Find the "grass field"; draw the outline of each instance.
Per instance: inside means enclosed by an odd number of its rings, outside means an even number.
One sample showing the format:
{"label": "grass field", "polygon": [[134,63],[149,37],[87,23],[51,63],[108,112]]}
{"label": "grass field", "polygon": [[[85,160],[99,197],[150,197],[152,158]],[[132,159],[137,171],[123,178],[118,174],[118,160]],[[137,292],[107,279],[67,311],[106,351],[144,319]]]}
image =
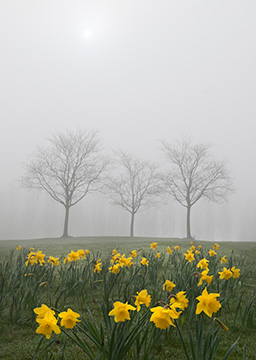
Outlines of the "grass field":
{"label": "grass field", "polygon": [[[224,359],[227,349],[239,338],[230,359],[256,359],[255,335],[256,331],[256,242],[221,242],[215,259],[210,259],[207,251],[213,247],[214,242],[202,241],[194,241],[194,247],[201,245],[203,250],[196,261],[189,263],[184,258],[184,254],[191,245],[190,241],[182,239],[127,237],[78,237],[74,238],[65,238],[0,241],[0,271],[1,277],[0,292],[0,358],[8,360],[25,359],[33,359],[38,343],[43,336],[35,333],[37,326],[33,309],[43,303],[63,311],[68,307],[89,318],[88,306],[97,324],[105,326],[101,312],[101,304],[104,303],[108,310],[112,310],[114,301],[128,301],[134,306],[134,300],[130,297],[146,287],[152,296],[152,307],[159,299],[166,301],[168,293],[162,290],[163,283],[167,278],[174,281],[177,291],[186,291],[189,297],[189,306],[176,321],[184,335],[185,345],[189,352],[186,356],[176,327],[171,326],[166,330],[155,329],[153,323],[148,323],[148,337],[153,336],[159,341],[152,347],[148,338],[144,343],[145,348],[153,347],[148,355],[145,349],[135,352],[135,344],[126,358],[135,359],[210,359],[210,355],[193,357],[193,340],[196,349],[198,342],[195,331],[196,324],[204,324],[205,329],[203,333],[206,337],[208,326],[217,329],[214,322],[204,314],[195,316],[196,298],[203,289],[197,286],[198,280],[193,274],[197,271],[196,264],[200,258],[208,256],[210,262],[210,270],[214,280],[208,287],[209,292],[221,294],[221,308],[216,316],[230,328],[228,332],[221,330],[217,333],[221,342],[217,351],[211,359]],[[35,359],[90,359],[89,355],[85,353],[69,339],[63,356],[63,347],[66,342],[66,335],[62,333],[58,335],[52,335],[50,340],[44,340],[39,352],[53,339],[53,344],[41,355],[37,355]],[[118,275],[109,274],[109,263],[113,249],[128,256],[130,251],[140,249],[138,258],[134,259],[134,265],[126,271],[123,267]],[[45,265],[41,267],[37,265],[25,267],[25,259],[31,247],[43,252],[47,257],[52,256],[60,258],[60,266],[54,267]],[[234,265],[242,271],[239,279],[219,280],[218,271],[223,270],[219,259],[226,255],[229,266]],[[90,249],[90,259],[63,265],[64,256],[76,249]],[[129,332],[128,324],[136,324],[135,316],[139,316],[134,312],[131,317],[132,321],[118,324],[115,331],[121,331],[119,325],[126,326]],[[95,274],[93,267],[99,258],[102,259],[103,267],[101,272]],[[166,251],[167,246],[174,248],[175,244],[181,246],[178,252],[167,256]],[[151,261],[148,268],[141,266],[139,258],[143,255]],[[157,250],[150,250],[151,242],[158,242]],[[101,359],[123,359],[109,354]],[[25,271],[33,273],[30,280],[24,276]],[[189,335],[186,323],[192,328],[192,339]],[[96,349],[93,343],[89,343],[96,355]],[[19,245],[23,248],[20,252],[14,249]],[[156,251],[162,256],[156,260]],[[113,318],[109,317],[110,321],[114,324]],[[147,310],[143,308],[145,316]]]}

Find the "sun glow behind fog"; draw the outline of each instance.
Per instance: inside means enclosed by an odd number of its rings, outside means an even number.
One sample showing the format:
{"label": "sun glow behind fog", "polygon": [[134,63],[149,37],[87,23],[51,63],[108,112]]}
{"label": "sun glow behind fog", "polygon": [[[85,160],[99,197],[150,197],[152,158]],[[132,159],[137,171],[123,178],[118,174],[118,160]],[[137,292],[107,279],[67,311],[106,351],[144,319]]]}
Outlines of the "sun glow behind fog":
{"label": "sun glow behind fog", "polygon": [[83,34],[85,38],[91,38],[91,31],[87,29],[85,30],[84,30]]}

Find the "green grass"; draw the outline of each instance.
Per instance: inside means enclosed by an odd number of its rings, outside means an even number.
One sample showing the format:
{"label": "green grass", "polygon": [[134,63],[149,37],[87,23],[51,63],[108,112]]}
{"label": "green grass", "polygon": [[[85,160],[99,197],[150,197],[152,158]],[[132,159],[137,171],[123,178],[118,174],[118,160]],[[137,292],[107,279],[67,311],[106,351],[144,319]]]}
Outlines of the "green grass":
{"label": "green grass", "polygon": [[[237,301],[244,291],[241,308],[251,297],[256,288],[256,243],[250,242],[220,242],[219,256],[232,254],[234,264],[239,261],[248,273],[242,285],[241,291],[236,291],[228,306],[220,310],[222,318],[226,321],[230,331],[222,334],[224,345],[220,349],[217,360],[223,359],[227,344],[231,345],[240,336],[239,342],[231,358],[239,360],[243,358],[243,346],[247,345],[247,359],[256,360],[255,341],[255,301],[251,313],[254,318],[248,319],[242,323],[241,318],[234,322],[234,314],[237,308]],[[75,238],[64,238],[0,241],[0,263],[9,256],[10,252],[19,245],[27,249],[33,247],[37,250],[42,250],[47,256],[52,255],[58,257],[65,256],[72,250],[76,250],[80,248],[88,249],[95,254],[101,254],[102,259],[106,259],[114,247],[121,253],[127,253],[134,249],[149,249],[149,245],[153,240],[158,242],[158,251],[165,251],[167,246],[180,245],[182,254],[190,245],[190,241],[183,239],[164,238],[118,237],[77,237]],[[4,360],[32,359],[39,340],[41,336],[35,334],[36,323],[22,319],[15,322],[8,319],[4,310],[0,318],[0,358]],[[176,330],[172,328],[170,332],[166,332],[156,350],[154,359],[185,359]],[[95,314],[96,319],[100,321],[99,311],[100,307],[100,298],[95,285],[95,292],[85,294],[86,302]],[[65,359],[86,359],[85,355],[73,344],[69,342],[65,355]],[[83,304],[69,295],[64,302],[60,300],[60,306],[69,306],[76,311],[82,311]],[[52,359],[60,359],[64,336],[60,335],[52,350],[53,355]],[[214,242],[202,241],[195,241],[196,246],[200,244],[206,250],[211,248]],[[53,291],[57,283],[52,285],[51,291]],[[48,295],[45,293],[45,301]]]}

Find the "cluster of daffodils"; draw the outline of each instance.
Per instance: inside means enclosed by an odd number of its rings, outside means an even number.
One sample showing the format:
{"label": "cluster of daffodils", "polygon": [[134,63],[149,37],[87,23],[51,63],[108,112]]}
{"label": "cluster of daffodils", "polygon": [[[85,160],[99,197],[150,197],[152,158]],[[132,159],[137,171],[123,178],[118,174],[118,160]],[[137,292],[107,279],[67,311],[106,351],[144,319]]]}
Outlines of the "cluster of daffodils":
{"label": "cluster of daffodils", "polygon": [[66,256],[65,256],[64,260],[64,264],[67,263],[71,262],[75,262],[86,257],[86,255],[90,254],[90,251],[86,249],[85,250],[81,249],[78,249],[75,253],[73,250]]}
{"label": "cluster of daffodils", "polygon": [[[167,254],[171,255],[173,253],[173,249],[176,250],[174,251],[179,251],[180,249],[180,248],[177,244],[176,246],[172,249],[169,245],[166,249]],[[150,249],[155,250],[156,250],[158,243],[159,242],[152,242],[150,245]],[[161,257],[161,253],[158,251],[157,251],[155,256],[157,257],[155,258],[159,258]],[[144,264],[141,262],[144,265],[148,265],[148,263],[146,264]]]}
{"label": "cluster of daffodils", "polygon": [[[35,249],[34,248],[30,248],[25,263],[26,267],[30,264],[32,266],[35,264],[40,264],[40,266],[43,266],[46,262],[50,264],[53,268],[53,266],[58,266],[60,262],[59,260],[60,259],[53,256],[45,257],[47,256],[41,252],[43,251],[34,251]],[[64,257],[64,263],[75,262],[80,259],[83,259],[91,252],[88,250],[79,249],[75,252],[72,250],[68,255]],[[17,246],[16,250],[21,250],[21,245]]]}
{"label": "cluster of daffodils", "polygon": [[[153,314],[151,315],[150,320],[154,323],[157,328],[164,329],[168,328],[171,325],[175,327],[174,320],[178,318],[181,313],[188,305],[188,300],[186,299],[185,292],[181,292],[176,295],[172,297],[169,304],[163,302],[159,302],[164,306],[159,305],[151,308],[150,310]],[[151,301],[151,296],[145,288],[143,291],[137,292],[137,296],[132,296],[135,298],[134,307],[130,304],[117,301],[113,304],[114,308],[109,312],[109,316],[114,316],[114,322],[123,322],[126,320],[130,320],[129,310],[134,311],[137,309],[137,312],[141,310],[142,304],[149,308]],[[164,283],[164,287],[169,285],[168,281]],[[176,284],[172,284],[172,289]]]}
{"label": "cluster of daffodils", "polygon": [[194,247],[194,243],[195,242],[191,241],[191,247],[188,249],[187,250],[185,254],[184,252],[185,259],[189,262],[191,263],[192,261],[196,260],[195,257],[195,255],[199,255],[200,254],[201,246],[202,245],[198,245],[198,246],[197,250],[195,246]]}
{"label": "cluster of daffodils", "polygon": [[235,279],[239,277],[240,275],[240,269],[235,268],[235,266],[234,265],[231,269],[227,269],[225,266],[223,269],[223,271],[219,272],[220,278],[221,279],[230,280],[228,279],[233,278]]}
{"label": "cluster of daffodils", "polygon": [[[158,301],[159,305],[151,308],[150,310],[153,314],[151,315],[150,320],[158,329],[167,329],[170,325],[175,327],[175,320],[177,320],[181,314],[188,306],[188,300],[185,291],[181,291],[174,295],[171,295],[169,303]],[[114,322],[123,322],[131,319],[130,316],[129,311],[135,311],[137,306],[137,312],[141,310],[141,305],[149,306],[151,301],[151,297],[146,289],[145,289],[133,296],[135,299],[134,307],[130,304],[117,301],[113,304],[114,308],[109,312],[109,316],[114,316]],[[196,309],[196,314],[203,312],[210,317],[221,308],[221,303],[216,299],[221,295],[217,293],[208,293],[207,289],[205,288],[200,296],[197,297],[198,303]],[[165,289],[169,292],[176,286],[172,281],[166,280],[162,288]]]}
{"label": "cluster of daffodils", "polygon": [[60,334],[61,330],[57,323],[58,323],[58,318],[61,318],[60,326],[67,329],[71,329],[75,327],[76,323],[81,321],[77,319],[81,316],[69,308],[66,312],[59,313],[57,319],[55,315],[55,311],[50,308],[43,303],[42,306],[34,309],[34,311],[37,315],[36,321],[40,326],[36,329],[36,333],[45,335],[48,340],[52,333]]}
{"label": "cluster of daffodils", "polygon": [[[165,301],[160,300],[150,308],[152,298],[147,289],[144,289],[131,296],[133,303],[117,301],[113,303],[113,308],[107,315],[113,316],[116,323],[123,322],[127,320],[131,320],[130,313],[132,311],[140,312],[143,307],[148,309],[150,316],[150,320],[158,329],[166,329],[170,326],[175,326],[175,322],[186,309],[189,302],[184,291],[172,293],[176,286],[174,282],[167,278],[162,285],[163,290],[166,294]],[[191,246],[184,254],[185,258],[190,264],[192,261],[196,269],[194,273],[199,280],[197,286],[203,285],[203,289],[200,296],[196,297],[197,302],[195,314],[199,315],[203,312],[210,318],[221,308],[221,304],[219,300],[220,293],[214,293],[208,292],[208,287],[217,274],[210,274],[209,266],[212,261],[216,264],[218,260],[216,256],[219,246],[218,244],[214,244],[212,249],[208,251],[208,259],[201,256],[201,245],[195,247],[194,242],[191,242]],[[62,331],[57,323],[61,318],[60,326],[71,330],[79,320],[80,315],[69,309],[65,312],[60,312],[56,318],[55,311],[43,304],[40,308],[33,309],[37,316],[36,320],[39,325],[36,332],[44,335],[49,339],[53,331],[58,334]],[[122,268],[129,268],[135,263],[145,267],[149,266],[149,260],[145,257],[139,258],[138,254],[139,250],[132,250],[128,256],[120,253],[114,248],[110,256],[110,264],[108,271],[114,274],[118,274]],[[45,255],[40,251],[35,252],[31,249],[28,255],[26,266],[29,262],[32,265],[38,263],[42,266],[45,262]],[[75,252],[73,250],[64,258],[64,263],[68,263],[80,259],[84,259],[91,251],[80,249]],[[219,278],[227,280],[231,278],[237,279],[240,275],[240,270],[233,266],[231,269],[224,267],[223,270],[218,272]],[[95,260],[91,261],[94,268],[94,273],[101,273],[103,265],[101,259]],[[157,249],[158,242],[152,242],[150,245],[150,251],[156,251],[156,259],[162,255]],[[178,245],[172,248],[169,246],[165,249],[169,255],[180,250]],[[47,261],[53,266],[59,264],[59,259],[49,256]],[[221,264],[228,263],[225,255],[220,260]],[[213,261],[211,257],[215,257]]]}
{"label": "cluster of daffodils", "polygon": [[113,249],[111,256],[109,271],[115,274],[117,274],[120,272],[120,268],[126,267],[130,268],[131,267],[133,263],[133,259],[137,257],[137,251],[135,250],[131,251],[130,256],[126,257],[125,254],[122,254],[122,255],[115,250],[117,249]]}
{"label": "cluster of daffodils", "polygon": [[[42,251],[33,251],[35,250],[34,248],[30,248],[29,251],[30,251],[28,255],[25,263],[26,267],[30,264],[32,266],[34,266],[34,264],[40,264],[40,266],[42,266],[47,262],[45,261],[46,259],[48,263],[52,265],[50,266],[55,266],[59,265],[59,258],[56,258],[52,256],[50,256],[47,258],[45,254],[42,253]],[[18,245],[17,250],[19,250],[22,248],[19,246]]]}

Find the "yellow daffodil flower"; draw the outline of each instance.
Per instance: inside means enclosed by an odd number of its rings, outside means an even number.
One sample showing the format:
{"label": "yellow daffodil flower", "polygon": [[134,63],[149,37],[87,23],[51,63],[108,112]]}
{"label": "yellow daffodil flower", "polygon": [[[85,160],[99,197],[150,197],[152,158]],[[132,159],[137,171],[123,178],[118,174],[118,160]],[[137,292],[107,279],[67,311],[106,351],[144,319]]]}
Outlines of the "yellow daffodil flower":
{"label": "yellow daffodil flower", "polygon": [[120,271],[120,265],[118,264],[114,264],[113,266],[109,267],[109,271],[115,274],[118,274]]}
{"label": "yellow daffodil flower", "polygon": [[210,284],[213,278],[213,274],[212,276],[208,276],[209,269],[207,268],[206,270],[202,271],[202,273],[200,275],[200,280],[198,284],[199,287],[203,282],[203,280],[205,280],[209,286],[209,284]]}
{"label": "yellow daffodil flower", "polygon": [[153,242],[150,244],[150,248],[154,249],[155,250],[157,248],[158,242]]}
{"label": "yellow daffodil flower", "polygon": [[188,249],[187,253],[184,254],[187,261],[188,260],[190,262],[194,261],[195,259],[194,254],[190,251]]}
{"label": "yellow daffodil flower", "polygon": [[213,246],[213,250],[216,250],[217,251],[219,247],[219,244],[215,243]]}
{"label": "yellow daffodil flower", "polygon": [[185,291],[181,291],[174,296],[176,297],[172,297],[170,300],[170,305],[176,305],[176,309],[177,307],[179,308],[183,311],[184,309],[188,307],[188,299],[186,298]]}
{"label": "yellow daffodil flower", "polygon": [[173,322],[173,319],[177,319],[179,317],[179,313],[177,312],[175,308],[171,308],[168,306],[165,307],[159,306],[150,309],[153,313],[150,318],[150,321],[154,322],[155,326],[158,328],[163,329],[167,329],[171,324],[171,326],[175,326]]}
{"label": "yellow daffodil flower", "polygon": [[220,309],[221,305],[219,301],[216,298],[220,296],[220,294],[216,293],[212,293],[208,294],[208,292],[206,288],[205,288],[202,293],[202,295],[201,295],[196,298],[199,302],[197,305],[196,312],[196,314],[200,314],[203,310],[207,316],[212,317],[212,314],[217,312]]}
{"label": "yellow daffodil flower", "polygon": [[213,250],[209,250],[208,253],[211,257],[216,255],[217,253]]}
{"label": "yellow daffodil flower", "polygon": [[172,250],[170,246],[169,245],[166,249],[168,254],[172,254]]}
{"label": "yellow daffodil flower", "polygon": [[149,307],[151,300],[151,295],[149,295],[146,289],[136,293],[138,294],[135,296],[136,300],[135,299],[135,304],[137,308],[137,312],[140,311],[141,305],[144,304],[147,306],[145,307]]}
{"label": "yellow daffodil flower", "polygon": [[132,250],[131,252],[131,256],[134,258],[137,257],[137,251],[136,250]]}
{"label": "yellow daffodil flower", "polygon": [[197,267],[203,269],[207,269],[208,267],[209,260],[208,260],[204,258],[198,262]]}
{"label": "yellow daffodil flower", "polygon": [[81,259],[85,258],[85,251],[82,249],[78,249],[77,252],[80,258],[83,258]]}
{"label": "yellow daffodil flower", "polygon": [[56,334],[60,334],[62,332],[57,324],[57,320],[52,313],[53,312],[47,311],[44,317],[45,318],[37,318],[37,320],[35,320],[39,323],[39,327],[36,329],[36,333],[45,335],[47,339],[49,339],[51,335],[51,334],[53,330]]}
{"label": "yellow daffodil flower", "polygon": [[231,269],[232,275],[234,279],[238,278],[240,275],[240,269],[236,269],[234,265]]}
{"label": "yellow daffodil flower", "polygon": [[177,244],[174,248],[175,251],[179,251],[180,248]]}
{"label": "yellow daffodil flower", "polygon": [[33,310],[37,315],[37,319],[42,319],[44,318],[46,313],[49,312],[53,314],[51,315],[55,315],[55,311],[51,310],[47,305],[43,304],[42,303],[41,307],[36,308]]}
{"label": "yellow daffodil flower", "polygon": [[232,276],[232,272],[228,269],[225,267],[224,267],[222,272],[218,272],[220,275],[220,279],[222,279],[229,280]]}
{"label": "yellow daffodil flower", "polygon": [[94,272],[100,273],[102,269],[102,263],[100,258],[98,261],[97,259],[96,265],[94,267]]}
{"label": "yellow daffodil flower", "polygon": [[68,258],[72,261],[76,261],[75,262],[79,259],[79,256],[78,252],[74,252],[73,250],[68,254]]}
{"label": "yellow daffodil flower", "polygon": [[52,256],[49,256],[48,261],[48,263],[51,263],[52,268],[54,266],[58,266],[59,264],[59,258],[56,258]]}
{"label": "yellow daffodil flower", "polygon": [[149,260],[148,260],[144,257],[142,257],[141,264],[144,265],[148,266],[149,264]]}
{"label": "yellow daffodil flower", "polygon": [[227,263],[226,255],[225,257],[224,255],[221,259],[221,265],[223,263]]}
{"label": "yellow daffodil flower", "polygon": [[165,289],[169,292],[171,292],[174,287],[176,287],[176,285],[172,282],[170,280],[166,280],[164,284],[163,285],[163,290],[165,290]]}
{"label": "yellow daffodil flower", "polygon": [[67,312],[60,312],[58,316],[62,319],[60,325],[68,329],[73,329],[77,322],[82,321],[77,319],[77,318],[81,316],[77,313],[73,311],[69,308],[68,308]]}
{"label": "yellow daffodil flower", "polygon": [[111,310],[108,315],[111,316],[115,316],[114,319],[115,322],[123,322],[126,320],[130,320],[130,317],[129,310],[131,310],[133,311],[137,309],[131,305],[128,304],[128,302],[124,303],[118,301],[113,304],[114,305],[114,309]]}

